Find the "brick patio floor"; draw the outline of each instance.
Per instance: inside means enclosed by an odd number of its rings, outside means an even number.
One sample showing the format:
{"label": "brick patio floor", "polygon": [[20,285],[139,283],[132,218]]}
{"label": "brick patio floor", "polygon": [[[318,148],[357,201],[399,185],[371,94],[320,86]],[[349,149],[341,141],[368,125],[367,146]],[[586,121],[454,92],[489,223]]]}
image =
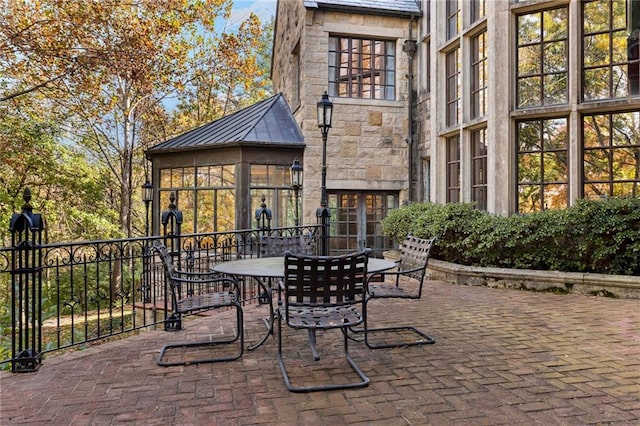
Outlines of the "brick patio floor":
{"label": "brick patio floor", "polygon": [[[452,285],[430,280],[424,299],[408,303],[378,302],[372,313],[383,322],[393,319],[417,324],[438,339],[435,345],[369,351],[363,343],[351,342],[349,351],[372,381],[368,388],[297,395],[286,390],[276,360],[276,340],[271,338],[261,347],[234,362],[160,368],[155,361],[163,342],[206,337],[223,329],[218,317],[203,317],[185,321],[185,330],[174,334],[154,329],[133,337],[66,354],[46,357],[36,373],[15,374],[4,372],[0,374],[0,424],[108,425],[117,424],[166,425],[450,425],[531,425],[640,424],[640,301]],[[341,357],[340,336],[327,331],[318,337],[322,360],[314,362],[305,343],[304,333],[287,330],[284,344],[293,380],[307,381],[341,377],[352,373]],[[246,331],[249,341],[265,329],[259,320],[263,308],[246,308]]]}

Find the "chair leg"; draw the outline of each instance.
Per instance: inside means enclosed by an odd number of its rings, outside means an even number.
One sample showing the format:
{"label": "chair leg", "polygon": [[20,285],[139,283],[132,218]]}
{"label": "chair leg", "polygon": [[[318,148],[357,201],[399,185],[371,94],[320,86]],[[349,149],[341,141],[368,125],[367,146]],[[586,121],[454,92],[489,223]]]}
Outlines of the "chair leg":
{"label": "chair leg", "polygon": [[291,382],[290,378],[287,372],[282,352],[282,324],[281,315],[278,315],[278,354],[277,352],[278,361],[283,377],[285,384],[290,392],[301,393],[305,393],[312,392],[365,387],[369,385],[370,380],[353,360],[348,351],[348,338],[346,330],[342,329],[344,337],[344,353],[347,361],[353,370],[359,377],[361,381],[342,384],[332,384],[309,386],[294,386]]}
{"label": "chair leg", "polygon": [[[388,327],[370,328],[368,325],[368,317],[367,306],[370,299],[363,302],[364,329],[351,330],[355,332],[364,332],[364,341],[367,347],[374,349],[399,347],[410,346],[415,346],[436,343],[435,338],[425,333],[413,326],[394,326]],[[369,335],[372,334],[384,332],[397,332],[400,331],[411,331],[417,336],[417,340],[412,341],[408,341],[388,343],[372,343],[369,339]]]}
{"label": "chair leg", "polygon": [[[157,364],[161,366],[173,366],[220,362],[230,361],[238,359],[243,355],[244,349],[243,314],[242,306],[239,303],[235,305],[236,311],[236,323],[237,331],[232,338],[208,342],[183,342],[168,344],[164,345],[157,360]],[[231,344],[239,340],[239,352],[235,354],[227,356],[214,358],[205,358],[193,360],[176,362],[168,362],[163,360],[166,352],[171,349],[178,348],[189,348],[215,346],[225,344]]]}

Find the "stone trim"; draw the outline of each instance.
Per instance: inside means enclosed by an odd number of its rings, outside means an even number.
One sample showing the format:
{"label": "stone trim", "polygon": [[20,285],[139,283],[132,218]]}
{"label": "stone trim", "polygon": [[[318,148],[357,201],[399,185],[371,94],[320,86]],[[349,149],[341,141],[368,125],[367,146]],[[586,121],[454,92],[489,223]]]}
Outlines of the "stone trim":
{"label": "stone trim", "polygon": [[556,291],[581,294],[607,296],[629,299],[640,299],[640,277],[636,276],[613,275],[584,273],[499,268],[489,268],[460,265],[430,258],[428,266],[430,278],[444,281],[453,284],[480,286],[485,286],[495,288],[508,288],[541,291]]}

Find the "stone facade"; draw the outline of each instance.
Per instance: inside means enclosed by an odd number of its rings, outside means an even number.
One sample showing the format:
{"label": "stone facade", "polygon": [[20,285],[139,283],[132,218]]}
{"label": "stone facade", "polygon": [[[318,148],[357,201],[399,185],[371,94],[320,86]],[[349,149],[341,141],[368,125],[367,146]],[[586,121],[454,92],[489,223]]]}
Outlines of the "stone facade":
{"label": "stone facade", "polygon": [[335,34],[392,39],[396,41],[396,99],[392,101],[330,97],[333,104],[333,123],[328,135],[327,148],[327,190],[397,191],[402,199],[406,199],[408,166],[407,135],[408,128],[407,83],[407,58],[401,48],[409,33],[410,18],[406,18],[305,9],[302,0],[281,0],[278,4],[272,71],[272,79],[276,90],[284,93],[302,130],[306,144],[304,157],[303,216],[307,222],[312,220],[320,203],[322,158],[322,139],[317,123],[316,104],[327,89],[328,73],[328,42],[330,34]]}

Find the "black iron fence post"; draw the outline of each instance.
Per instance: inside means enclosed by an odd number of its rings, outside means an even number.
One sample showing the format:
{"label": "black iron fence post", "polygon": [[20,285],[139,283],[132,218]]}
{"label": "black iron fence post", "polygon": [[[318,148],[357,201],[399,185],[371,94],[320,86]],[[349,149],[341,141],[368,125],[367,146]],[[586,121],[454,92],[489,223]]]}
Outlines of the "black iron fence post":
{"label": "black iron fence post", "polygon": [[25,189],[23,197],[25,203],[22,208],[22,213],[13,214],[9,226],[12,242],[11,269],[12,361],[12,372],[34,372],[41,366],[42,336],[42,313],[41,309],[42,291],[42,232],[44,227],[41,215],[33,213],[31,203],[31,193],[29,189]]}
{"label": "black iron fence post", "polygon": [[261,199],[261,204],[260,208],[256,209],[255,214],[255,218],[257,222],[257,226],[260,230],[262,235],[267,235],[271,229],[272,212],[267,206],[265,200],[266,200],[264,194]]}
{"label": "black iron fence post", "polygon": [[[183,215],[181,211],[177,209],[175,193],[171,191],[170,198],[170,203],[167,210],[162,212],[161,221],[163,228],[163,237],[165,245],[173,258],[177,259],[177,269],[181,269],[181,225],[183,221]],[[168,297],[172,294],[169,288],[168,277],[165,276],[165,290],[164,288],[165,300],[164,304],[165,312],[165,331],[177,331],[181,330],[181,318],[179,314],[168,314],[169,310],[169,304]],[[171,309],[174,313],[178,308],[171,305]]]}

